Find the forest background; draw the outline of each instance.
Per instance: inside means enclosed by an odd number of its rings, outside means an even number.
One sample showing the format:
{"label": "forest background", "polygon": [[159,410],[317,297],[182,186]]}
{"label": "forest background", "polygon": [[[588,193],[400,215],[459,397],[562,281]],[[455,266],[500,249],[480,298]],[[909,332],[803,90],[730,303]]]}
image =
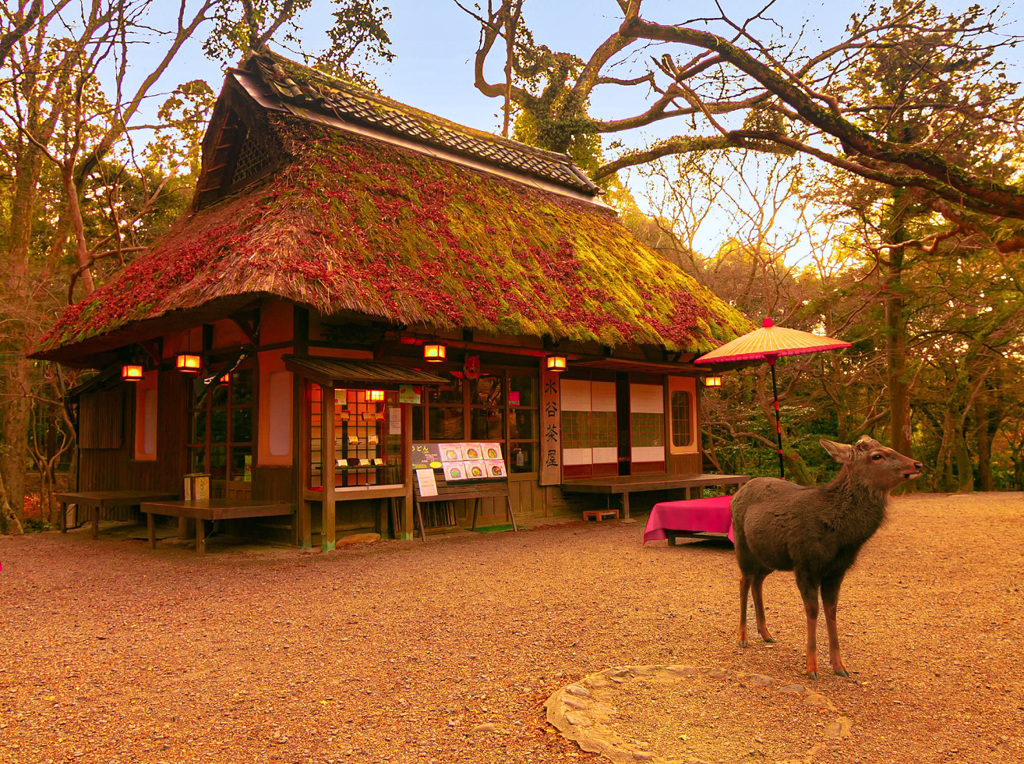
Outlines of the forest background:
{"label": "forest background", "polygon": [[[946,9],[913,0],[857,7],[842,30],[822,39],[774,2],[729,16],[736,3],[675,3],[622,0],[567,4],[566,18],[599,12],[608,32],[596,45],[566,52],[549,48],[530,29],[537,0],[434,0],[457,8],[471,23],[478,45],[461,84],[468,94],[494,99],[496,132],[572,156],[606,191],[605,197],[640,238],[752,318],[850,340],[849,350],[783,359],[778,366],[787,476],[805,484],[833,472],[818,437],[851,442],[865,432],[928,465],[919,490],[1024,490],[1024,181],[1020,149],[1023,100],[1007,62],[1018,54],[1012,7]],[[187,209],[199,167],[201,142],[220,80],[175,78],[196,45],[223,69],[262,44],[373,89],[381,67],[398,66],[387,28],[405,0],[181,0],[176,8],[162,0],[7,0],[0,29],[0,408],[0,530],[12,532],[53,522],[52,489],[74,466],[73,411],[64,404],[65,392],[89,373],[25,358],[64,307],[83,298],[138,254]],[[706,452],[715,467],[729,473],[772,474],[777,470],[771,386],[763,365],[728,372],[721,388],[703,395]],[[43,495],[43,516],[26,521],[26,496]],[[446,45],[444,31],[431,44]]]}

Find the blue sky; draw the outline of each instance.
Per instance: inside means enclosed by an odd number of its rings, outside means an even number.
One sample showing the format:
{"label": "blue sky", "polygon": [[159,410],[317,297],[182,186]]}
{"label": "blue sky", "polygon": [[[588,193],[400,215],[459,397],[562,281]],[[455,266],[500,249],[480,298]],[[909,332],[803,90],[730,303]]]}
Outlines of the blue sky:
{"label": "blue sky", "polygon": [[[381,91],[392,98],[465,125],[493,132],[501,129],[500,100],[484,97],[473,86],[473,61],[478,39],[478,24],[450,0],[385,0],[393,15],[387,25],[395,60],[374,70]],[[526,0],[523,15],[537,41],[555,50],[588,55],[622,20],[615,0]],[[808,49],[818,49],[820,39],[833,43],[842,33],[854,5],[827,0],[778,0],[766,13],[778,26],[761,21],[761,36],[791,37],[806,26],[804,41]],[[221,63],[205,59],[197,41],[175,63],[162,79],[151,101],[155,106],[176,84],[196,78],[206,79],[216,90],[222,80]],[[718,15],[714,3],[709,0],[644,0],[642,16],[661,23],[683,23],[704,15]],[[622,116],[642,110],[641,92],[629,93],[623,88],[598,88],[591,108],[596,116]],[[314,0],[314,7],[304,19],[302,37],[307,52],[316,52],[327,44],[323,30],[332,22],[330,2]],[[747,0],[720,0],[725,11],[732,19],[741,21],[762,8],[764,3]],[[1024,33],[1024,14],[1011,3],[1004,6],[1018,33]],[[963,9],[970,3],[959,0],[938,0],[938,6],[949,12]],[[1013,52],[1016,80],[1024,79],[1019,52]],[[492,81],[500,81],[499,56],[490,71]],[[138,67],[140,77],[145,73],[145,66]],[[169,3],[164,12],[174,11]]]}
{"label": "blue sky", "polygon": [[[501,130],[500,101],[482,96],[473,85],[473,63],[479,35],[477,23],[450,0],[394,0],[390,5],[393,16],[388,26],[396,57],[394,62],[377,70],[378,83],[384,93],[393,98],[468,126],[491,131]],[[615,0],[526,0],[522,16],[538,41],[553,50],[588,55],[617,28],[621,21],[621,13]],[[828,4],[820,1],[802,2],[782,0],[773,14],[799,27],[806,13],[819,17],[812,23],[820,27],[823,18],[828,31],[839,34],[845,21],[826,11]],[[646,0],[643,7],[643,17],[667,23],[685,21],[697,14],[694,9],[703,6],[706,13],[715,11],[713,2],[683,2],[679,0]],[[594,106],[598,113],[621,116],[622,88],[606,88],[598,91]],[[743,18],[763,5],[746,0],[724,0],[728,13]],[[490,72],[492,81],[499,81],[500,51]]]}

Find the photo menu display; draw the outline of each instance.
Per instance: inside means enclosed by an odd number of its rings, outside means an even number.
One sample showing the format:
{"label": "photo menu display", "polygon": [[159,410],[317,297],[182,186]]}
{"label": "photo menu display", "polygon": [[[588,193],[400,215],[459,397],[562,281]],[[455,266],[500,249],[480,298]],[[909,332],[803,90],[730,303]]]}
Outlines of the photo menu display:
{"label": "photo menu display", "polygon": [[423,443],[413,444],[411,453],[413,470],[427,469],[443,471],[446,481],[477,480],[507,478],[507,470],[502,454],[501,444],[494,442],[468,442],[464,443]]}

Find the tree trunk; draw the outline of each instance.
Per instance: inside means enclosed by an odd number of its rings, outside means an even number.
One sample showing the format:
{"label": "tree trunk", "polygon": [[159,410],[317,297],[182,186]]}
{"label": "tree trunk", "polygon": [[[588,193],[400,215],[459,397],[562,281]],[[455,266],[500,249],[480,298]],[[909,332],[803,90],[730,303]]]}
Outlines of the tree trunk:
{"label": "tree trunk", "polygon": [[[891,250],[884,298],[886,338],[887,382],[890,411],[890,444],[893,449],[908,456],[912,456],[912,436],[910,416],[910,393],[907,381],[906,354],[906,315],[902,281],[904,261],[904,249]],[[893,211],[887,223],[886,239],[890,243],[897,244],[907,240],[905,221],[907,216],[905,190],[894,189],[892,195]]]}
{"label": "tree trunk", "polygon": [[2,474],[0,471],[0,533],[8,533],[18,535],[24,534],[23,524],[21,520],[14,511],[8,500],[8,496]]}
{"label": "tree trunk", "polygon": [[975,413],[977,437],[979,485],[981,491],[994,491],[994,486],[991,461],[991,449],[993,433],[990,428],[990,423],[993,418],[986,402],[980,394],[975,402]]}
{"label": "tree trunk", "polygon": [[4,481],[6,500],[19,524],[23,521],[25,472],[28,461],[28,429],[30,418],[30,362],[24,356],[29,348],[33,303],[29,256],[32,223],[34,219],[38,182],[42,167],[42,155],[36,147],[22,142],[16,165],[8,225],[9,236],[6,254],[6,270],[10,274],[9,291],[4,296],[13,316],[7,327],[4,347],[13,359],[0,376],[0,443],[3,447],[0,457],[0,472]]}
{"label": "tree trunk", "polygon": [[935,481],[938,489],[944,492],[950,492],[954,490],[955,482],[952,454],[953,450],[952,441],[956,426],[956,420],[951,411],[947,408],[945,412],[940,446],[936,461],[941,470],[939,478]]}
{"label": "tree trunk", "polygon": [[[962,427],[958,424],[953,434],[954,455],[957,474],[957,492],[974,492],[974,479],[973,462],[968,448],[967,439]],[[954,421],[959,422],[959,417],[952,411],[950,416]]]}

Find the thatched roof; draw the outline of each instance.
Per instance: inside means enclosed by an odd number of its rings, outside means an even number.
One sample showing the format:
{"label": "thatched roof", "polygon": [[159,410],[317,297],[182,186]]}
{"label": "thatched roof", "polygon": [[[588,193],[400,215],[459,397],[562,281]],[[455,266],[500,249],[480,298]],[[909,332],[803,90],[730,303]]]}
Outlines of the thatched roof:
{"label": "thatched roof", "polygon": [[[36,349],[37,357],[67,360],[101,336],[134,324],[199,308],[224,298],[271,295],[309,306],[324,314],[351,311],[398,325],[426,324],[437,329],[466,328],[482,333],[598,342],[607,346],[651,344],[694,353],[708,350],[750,328],[745,318],[677,268],[637,242],[609,209],[584,199],[578,187],[567,195],[546,192],[532,184],[426,153],[323,124],[279,108],[263,110],[262,127],[284,153],[276,171],[234,195],[181,220],[157,245],[92,295],[66,311]],[[248,71],[257,74],[281,60],[260,61]],[[517,143],[495,139],[505,153]],[[288,62],[292,82],[301,66]],[[537,158],[537,151],[523,146],[523,156]],[[507,176],[511,163],[503,160],[500,171]],[[308,108],[312,101],[298,89]]]}

